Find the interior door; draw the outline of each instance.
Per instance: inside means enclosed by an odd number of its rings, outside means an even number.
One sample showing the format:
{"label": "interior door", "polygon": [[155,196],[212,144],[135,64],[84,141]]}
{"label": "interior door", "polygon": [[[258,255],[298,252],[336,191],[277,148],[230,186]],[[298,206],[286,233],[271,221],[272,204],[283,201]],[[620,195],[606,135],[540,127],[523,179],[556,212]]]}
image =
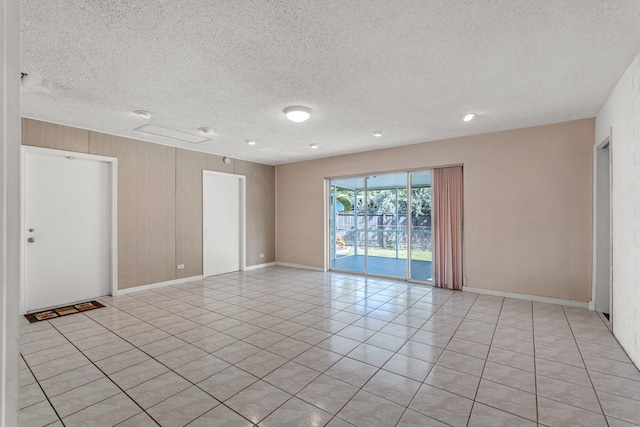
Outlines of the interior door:
{"label": "interior door", "polygon": [[205,277],[241,270],[241,187],[242,181],[240,176],[207,171],[203,171],[203,274]]}
{"label": "interior door", "polygon": [[113,275],[112,253],[113,237],[113,212],[112,163],[54,150],[25,149],[24,202],[25,217],[24,224],[25,251],[24,307],[29,311],[59,306],[111,294]]}

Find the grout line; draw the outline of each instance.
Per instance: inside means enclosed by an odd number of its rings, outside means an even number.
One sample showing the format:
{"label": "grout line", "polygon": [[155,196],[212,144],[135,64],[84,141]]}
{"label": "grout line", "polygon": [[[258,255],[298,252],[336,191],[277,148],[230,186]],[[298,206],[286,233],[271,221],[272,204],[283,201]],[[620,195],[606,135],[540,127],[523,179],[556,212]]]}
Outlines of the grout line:
{"label": "grout line", "polygon": [[[40,382],[34,374],[30,365],[27,363],[22,354],[20,356],[29,370],[35,381],[45,397],[46,400],[49,404],[53,410],[58,419],[64,426],[65,424],[57,410],[51,401],[49,397],[42,387]],[[40,401],[19,410],[21,411],[27,408],[45,401]],[[52,422],[48,424],[54,423],[55,421]],[[22,388],[22,386],[19,387]]]}
{"label": "grout line", "polygon": [[[72,345],[92,364],[110,381],[119,389],[144,412],[154,421],[159,425],[161,425],[149,414],[148,414],[144,408],[134,399],[121,387],[111,379],[111,377],[98,366],[97,366],[95,362],[86,356],[82,350],[81,350],[54,325],[52,324],[53,327],[66,338],[68,342]],[[70,416],[74,414],[104,401],[114,396],[109,396],[103,399],[77,411],[67,415]],[[80,313],[84,315],[89,319],[103,327],[105,327],[96,321],[92,318],[86,315],[86,312]],[[87,384],[101,380],[99,379],[95,379],[97,380],[91,381]],[[76,389],[85,385],[84,383],[83,385],[73,388]],[[108,328],[104,328],[109,330]],[[70,391],[74,389],[68,390]]]}
{"label": "grout line", "polygon": [[[606,416],[599,397],[592,380],[590,372],[584,360],[584,358],[577,341],[571,323],[567,314],[564,306],[562,306],[562,310],[564,314],[566,320],[570,329],[578,352],[590,381],[592,389],[597,401],[602,415],[605,420],[606,425],[609,426],[609,422]],[[564,402],[560,402],[568,405],[570,404]],[[574,406],[573,404],[569,406]]]}
{"label": "grout line", "polygon": [[[168,372],[172,372],[179,376],[191,384],[209,395],[211,395],[209,393],[204,390],[196,384],[181,375],[173,369],[168,366],[156,358],[177,349],[170,350],[156,356],[153,356],[143,350],[138,346],[132,343],[125,338],[119,335],[115,332],[94,319],[87,316],[88,317],[93,321],[108,330],[112,333],[118,336],[119,338],[133,346],[136,349],[142,352],[152,359],[153,360],[162,365],[170,371]],[[131,397],[128,393],[117,384],[111,380],[110,376],[105,373],[90,359],[85,355],[89,361],[107,377],[119,388],[133,401],[152,419],[159,425],[160,425],[147,411],[140,406],[136,400]],[[144,320],[139,318],[132,315],[128,312],[123,310],[116,306],[110,305],[108,306],[118,310],[137,319],[142,322],[147,323],[154,327],[154,328],[162,330],[162,329],[156,326],[151,324]],[[163,373],[151,378],[150,378],[135,386],[131,388],[133,388],[145,383],[165,374],[167,373]],[[167,398],[162,400],[154,405],[152,405],[152,407],[169,399],[177,394],[178,394],[185,390],[181,390],[173,395],[168,397]],[[145,362],[143,361],[120,370],[112,373],[113,374],[137,365],[138,365]],[[183,340],[175,335],[169,333],[170,336],[173,337],[177,338],[185,342],[185,345],[181,347],[183,347],[187,345],[192,344]],[[131,351],[130,350],[126,350],[121,352],[108,357],[108,358],[122,354],[127,351]],[[227,400],[239,393],[241,390],[231,396],[224,400]],[[161,338],[161,339],[147,343],[150,344],[166,338]],[[226,405],[223,406],[225,406],[232,411],[238,413]],[[219,404],[223,404],[223,403],[213,396],[211,396],[215,399],[221,403]],[[154,306],[164,311],[167,311],[160,307]],[[215,330],[211,328],[213,332],[214,331],[221,333],[221,332]],[[235,364],[231,363],[230,364],[230,365],[235,367]],[[78,349],[78,350],[82,352],[83,356],[84,354],[85,353]],[[132,336],[136,336],[140,334],[136,334]],[[216,405],[213,409],[220,405]],[[184,365],[181,365],[176,368],[178,368]],[[186,332],[187,331],[183,331],[179,333]],[[75,346],[72,342],[71,344],[75,347]],[[224,361],[228,364],[230,362]],[[187,364],[192,362],[188,362],[184,364]],[[103,360],[108,359],[106,358],[104,359],[100,359]],[[137,414],[133,416],[137,416],[139,414]],[[173,314],[175,313],[167,312]],[[201,325],[199,326],[203,326],[205,325]],[[195,360],[199,360],[199,357],[198,359]],[[215,375],[214,373],[212,376]],[[141,332],[144,333],[146,332]],[[85,349],[88,350],[90,349]],[[212,353],[207,353],[210,354]],[[201,356],[204,357],[206,356]],[[227,369],[229,368],[224,368]],[[252,383],[253,384],[256,382]]]}
{"label": "grout line", "polygon": [[[432,287],[389,279],[365,277],[359,278],[346,274],[305,272],[300,274],[281,275],[277,266],[257,272],[240,272],[167,287],[156,290],[150,290],[119,297],[105,298],[103,301],[110,311],[103,317],[98,310],[84,313],[89,325],[67,332],[67,334],[98,326],[114,334],[120,340],[132,346],[186,381],[211,396],[219,402],[213,409],[222,406],[247,419],[239,413],[228,406],[225,402],[260,381],[264,382],[286,392],[289,397],[280,405],[269,412],[263,419],[269,416],[295,397],[304,401],[298,394],[303,389],[322,375],[327,375],[342,382],[326,372],[345,358],[373,367],[375,372],[359,387],[348,384],[357,389],[354,395],[343,404],[330,418],[340,420],[337,414],[355,398],[381,370],[415,381],[413,378],[385,370],[384,366],[396,355],[411,356],[400,352],[413,338],[424,327],[438,315],[452,316],[460,320],[451,333],[443,334],[448,337],[446,347],[432,346],[441,350],[434,362],[423,361],[432,365],[422,381],[417,381],[419,386],[407,404],[392,403],[404,408],[398,422],[406,414],[411,404],[455,336],[466,321],[479,322],[493,325],[493,333],[474,396],[472,400],[474,406],[493,341],[497,334],[506,299],[502,298],[495,323],[469,317],[474,307],[483,307],[477,294],[469,306],[466,298],[457,301],[457,293],[453,292],[441,293]],[[227,363],[231,366],[253,375],[237,365],[263,351],[285,358],[284,362],[246,387],[221,401],[198,386],[201,381],[194,383],[174,370],[211,355]],[[319,374],[300,390],[295,393],[289,393],[264,378],[291,361],[314,371]],[[184,343],[177,348],[152,356],[129,340],[154,331],[163,331],[168,337],[153,340],[143,346],[169,338],[176,338]],[[209,328],[213,334],[203,339],[220,334],[226,337],[232,337],[234,341],[212,352],[202,349],[194,344],[202,339],[182,338],[178,335],[203,327]],[[184,348],[188,345],[193,346],[208,353],[173,369],[156,359],[170,352]],[[403,340],[403,344],[394,351],[367,342],[374,336],[390,325],[412,332],[405,337],[391,334]],[[331,352],[339,356],[335,362],[322,369],[310,367],[295,361],[300,355],[314,349]],[[377,366],[348,355],[363,344],[367,344],[390,352],[391,356]],[[237,343],[249,344],[257,347],[258,352],[231,362],[216,356],[216,353]],[[92,364],[148,415],[153,419],[128,393],[112,380],[109,376],[146,362],[142,361],[107,375],[84,353],[105,344],[100,344],[81,351],[58,327],[74,324],[70,321],[57,326],[49,322],[51,326],[77,349]],[[268,349],[286,339],[294,339],[310,347],[294,356],[283,356]],[[367,318],[385,323],[383,327],[370,329],[362,326],[356,326],[366,330],[364,339],[355,339],[339,334],[344,330]],[[182,312],[182,307],[192,307],[222,316],[222,318],[205,324],[194,322]],[[332,337],[353,340],[356,346],[343,354],[319,346]],[[156,326],[155,321],[165,316],[175,316],[179,323],[188,320],[193,322],[194,326],[179,332],[167,332],[163,328],[171,329],[172,323]],[[535,317],[534,304],[530,303],[531,309],[534,361],[534,379],[536,402],[536,420],[539,420],[536,359],[535,354]],[[409,316],[406,312],[428,296],[435,311],[424,310],[430,314],[423,316]],[[293,337],[299,333],[307,330],[316,330],[329,336],[313,344]],[[265,332],[279,333],[283,337],[276,341],[268,340],[257,346],[245,340]],[[260,327],[259,331],[240,338],[225,333],[237,326]],[[131,326],[148,325],[153,329],[124,337],[119,334]],[[377,310],[389,311],[382,307],[388,304],[394,304],[398,307],[388,306],[394,316],[387,320],[369,316]],[[163,313],[149,320],[147,309],[137,316],[129,312],[136,305]],[[225,320],[234,320],[240,324],[218,330],[208,325]],[[287,322],[302,328],[282,329],[277,332],[272,329]],[[312,319],[302,317],[297,321],[291,319],[310,314],[319,318],[317,322],[307,325]],[[413,318],[421,320],[419,327],[394,322],[395,320],[411,323]],[[275,312],[286,310],[281,316],[275,315],[273,310],[265,313],[263,306],[276,308]],[[371,307],[365,305],[364,310],[359,309],[370,297],[375,297]],[[566,312],[563,306],[563,314],[569,325],[575,342],[577,342]],[[456,314],[448,314],[449,309],[464,311],[463,318]],[[412,288],[420,289],[420,297],[411,296]],[[270,323],[268,327],[261,327],[259,319],[263,318]],[[212,302],[198,305],[195,297],[202,298],[202,302],[210,300]],[[438,303],[433,302],[434,292],[443,297],[437,299]],[[131,350],[121,351],[108,357],[115,357]],[[49,399],[38,380],[35,379],[48,401]],[[288,301],[286,305],[274,304],[279,300]],[[168,304],[172,302],[176,306],[172,312]],[[338,322],[339,329],[333,329],[334,321]],[[128,319],[123,320],[118,317],[120,312]],[[145,380],[141,384],[150,381],[161,375]],[[223,371],[219,371],[204,379],[210,378]],[[157,403],[163,402],[175,396],[175,394]],[[238,313],[224,314],[237,309]],[[387,400],[373,392],[369,392],[378,397]],[[217,293],[221,294],[219,298],[213,298]],[[215,308],[203,308],[211,304]],[[76,342],[92,336],[76,339]],[[126,324],[135,319],[135,324]],[[467,422],[471,419],[472,407]],[[251,313],[246,317],[241,313]],[[83,410],[101,402],[96,402]],[[319,305],[310,301],[322,302]],[[294,287],[300,291],[295,293]],[[117,304],[120,300],[125,304]],[[432,330],[432,334],[440,333]]]}
{"label": "grout line", "polygon": [[[478,392],[483,379],[484,371],[485,370],[491,348],[491,344],[494,340],[499,321],[504,305],[505,298],[502,298],[502,302],[500,306],[500,310],[498,316],[493,332],[491,340],[489,344],[489,349],[487,350],[487,354],[485,358],[482,370],[480,374],[480,379],[476,388],[476,391],[472,400],[473,401],[471,410],[468,417],[467,422],[467,427],[470,421],[472,413],[475,406]],[[473,304],[469,310],[474,306],[477,301],[477,297]]]}
{"label": "grout line", "polygon": [[[248,358],[252,356],[251,354],[250,356],[248,356],[245,358],[241,359],[241,360],[234,363],[231,363],[231,365],[239,369],[243,369],[239,367],[238,368],[237,364]],[[235,395],[230,396],[226,399],[224,400],[226,401],[230,399],[234,396],[236,395],[248,387],[249,387],[257,382],[257,381],[249,385],[243,389],[234,394]],[[187,379],[183,377],[183,378],[191,383],[195,386],[199,388],[206,393],[206,391],[201,389],[202,388],[198,387],[198,385],[193,383]],[[145,354],[147,354],[150,358],[151,356],[154,360],[158,360],[156,358],[152,356],[145,352]],[[244,342],[246,342],[242,339],[237,339],[236,337],[232,337],[238,340],[238,341],[235,342],[241,341]],[[171,336],[175,336],[176,338],[180,339],[182,339],[173,334],[171,334]],[[173,369],[172,369],[165,365],[167,368],[174,372]],[[283,321],[276,324],[276,325],[284,322],[285,321],[287,320],[281,320]],[[152,292],[156,293],[161,294],[160,292],[149,291]],[[151,325],[159,329],[161,329],[154,325]],[[121,338],[126,341],[126,339],[121,337],[119,338]],[[232,410],[233,409],[229,408],[226,404],[225,406]],[[176,373],[176,374],[181,376],[181,375],[176,372]],[[260,350],[264,350],[268,351],[269,350],[263,349]],[[191,343],[187,343],[188,344],[194,345]],[[312,326],[306,326],[307,328]],[[224,332],[220,331],[218,332],[222,333]],[[352,291],[351,293],[355,292],[356,291]],[[258,381],[262,379],[260,378],[259,378]],[[130,314],[126,312],[124,312],[127,314]],[[228,344],[230,345],[234,344],[233,342],[232,344]],[[163,363],[159,361],[157,361],[160,363]],[[225,361],[225,362],[230,363],[230,362]],[[254,375],[252,374],[248,372],[249,374]],[[188,290],[185,292],[189,292]],[[226,317],[230,317],[232,316],[228,316]],[[245,323],[249,323],[247,322],[245,321]],[[199,326],[203,326],[205,325],[201,325]],[[141,350],[139,351],[143,351],[143,352],[145,351]],[[273,370],[277,369],[279,368],[276,368]],[[161,309],[163,308],[158,307]],[[214,330],[213,328],[210,329]],[[134,347],[138,348],[137,346]],[[223,404],[222,401],[221,404]],[[238,413],[235,411],[234,411],[234,412]],[[114,307],[117,308],[119,307]],[[250,335],[251,336],[254,334]],[[334,335],[336,334],[331,334]],[[122,353],[117,353],[120,354]],[[162,353],[165,354],[167,353]],[[208,353],[211,354],[213,353]],[[162,355],[157,355],[160,356]],[[128,368],[123,368],[126,369]],[[174,299],[176,299],[175,297]],[[188,304],[187,302],[186,304]],[[155,307],[157,307],[156,305]],[[320,305],[319,307],[321,307]],[[123,311],[122,309],[121,311]],[[336,314],[335,312],[334,314]],[[140,320],[142,320],[141,318]],[[305,326],[304,324],[303,326]],[[185,332],[184,330],[183,332]],[[247,338],[246,336],[245,338]],[[186,340],[185,342],[186,344]],[[228,347],[227,345],[226,347]],[[223,348],[225,348],[224,346]],[[172,351],[171,349],[170,351]],[[217,349],[216,351],[218,351]],[[223,358],[222,360],[224,360]],[[291,358],[290,360],[292,360]],[[189,361],[188,363],[190,363]],[[328,367],[327,369],[329,369]],[[149,381],[148,379],[147,381]],[[209,394],[208,392],[207,394]]]}
{"label": "grout line", "polygon": [[[220,403],[210,410],[212,410],[216,408],[221,405],[223,405],[243,418],[247,419],[241,415],[231,408],[229,406],[225,405],[223,401],[221,401],[214,396],[213,396],[205,390],[201,388],[198,384],[194,383],[177,372],[172,368],[168,366],[156,358],[177,349],[169,350],[169,351],[160,354],[156,356],[153,356],[143,350],[138,346],[130,342],[125,338],[120,336],[115,332],[114,332],[109,329],[111,332],[119,336],[121,339],[134,346],[135,348],[144,353],[148,356],[153,360],[162,365],[170,371],[168,372],[172,372],[199,389],[204,392],[208,395],[210,396]],[[179,339],[185,342],[185,345],[184,345],[178,348],[178,349],[186,346],[187,345],[193,345],[193,344],[186,341],[179,337],[178,337],[174,334],[169,333],[170,337],[174,337]],[[135,386],[131,388],[133,388],[148,382],[165,374],[167,373],[163,373],[151,378],[150,378]],[[185,390],[182,390],[162,400],[151,406],[152,407],[157,405],[184,391]],[[155,422],[159,425],[161,424],[153,418],[147,411],[143,409],[144,412]],[[137,319],[141,321],[149,324],[155,328],[161,330],[163,329],[151,324],[144,320],[140,319],[136,317]],[[117,307],[113,306],[111,306],[125,313],[126,314],[131,315],[131,314]],[[243,389],[228,397],[225,401],[228,400],[237,394],[244,389]],[[234,367],[236,367],[236,365],[232,363],[228,362],[223,359],[219,358],[219,359],[224,361]],[[162,338],[160,339],[146,344],[150,344],[167,338]],[[132,397],[127,394],[127,396],[131,398],[138,406],[140,406]],[[145,362],[140,362],[136,364],[129,367],[131,367],[136,366]],[[119,372],[123,370],[130,368],[128,367],[127,367],[113,373]],[[177,367],[175,368],[177,368],[192,362],[188,362],[184,364]],[[217,374],[217,373],[205,378],[205,380],[211,377],[212,376]],[[155,306],[154,306],[164,311],[167,311],[159,307]],[[221,333],[223,333],[218,331],[217,331],[212,328],[211,329],[216,332]],[[221,371],[218,372],[221,372],[229,368],[229,366]],[[253,385],[256,381],[247,386]],[[122,352],[117,354],[113,356],[120,354],[124,353]],[[206,352],[210,355],[212,355],[212,353]],[[178,332],[180,333],[185,332],[187,331],[181,331],[183,332]],[[133,336],[136,336],[140,334],[137,334]],[[193,360],[199,360],[200,358]],[[196,421],[194,420],[193,420],[189,422]],[[174,313],[169,312],[169,313],[174,314]],[[201,357],[206,357],[206,355]],[[205,326],[203,325],[198,325],[201,326]],[[142,301],[146,303],[148,302]],[[204,380],[200,381],[200,382],[204,381]],[[117,384],[115,385],[119,387]],[[165,332],[167,331],[162,330]],[[208,413],[209,411],[205,412]],[[154,291],[149,291],[152,292]],[[144,333],[146,332],[141,332]],[[224,348],[227,346],[223,347]]]}
{"label": "grout line", "polygon": [[[438,361],[446,349],[446,345],[440,354],[433,363],[427,362],[432,365],[431,369],[427,373],[422,381],[418,381],[420,385],[407,405],[406,405],[402,415],[401,416],[396,425],[400,422],[409,409],[410,405],[415,399],[415,398],[424,384],[428,377],[436,366]],[[455,293],[450,293],[448,298],[443,301],[436,310],[422,326],[423,326],[437,314],[445,305],[452,297]],[[455,334],[464,320],[462,317],[462,320],[447,342],[447,346],[453,338]],[[417,332],[422,329],[418,329],[412,336],[413,337]],[[411,337],[406,340],[408,343]],[[429,331],[429,332],[437,333],[433,331]],[[442,314],[447,315],[446,312]],[[436,289],[435,285],[433,289]],[[430,386],[432,385],[426,384]],[[467,313],[468,315],[468,310]],[[465,316],[466,318],[466,313]],[[409,357],[411,356],[406,356]]]}

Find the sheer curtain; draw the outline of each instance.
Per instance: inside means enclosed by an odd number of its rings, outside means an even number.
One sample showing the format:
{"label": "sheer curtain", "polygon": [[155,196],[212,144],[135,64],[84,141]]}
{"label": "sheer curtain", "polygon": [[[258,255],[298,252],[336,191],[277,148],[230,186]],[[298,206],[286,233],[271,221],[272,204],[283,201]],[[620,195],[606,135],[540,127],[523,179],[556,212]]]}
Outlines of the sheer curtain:
{"label": "sheer curtain", "polygon": [[462,271],[462,166],[455,167],[442,168],[433,170],[432,197],[432,209],[433,261],[434,285],[440,287],[451,289],[462,289]]}

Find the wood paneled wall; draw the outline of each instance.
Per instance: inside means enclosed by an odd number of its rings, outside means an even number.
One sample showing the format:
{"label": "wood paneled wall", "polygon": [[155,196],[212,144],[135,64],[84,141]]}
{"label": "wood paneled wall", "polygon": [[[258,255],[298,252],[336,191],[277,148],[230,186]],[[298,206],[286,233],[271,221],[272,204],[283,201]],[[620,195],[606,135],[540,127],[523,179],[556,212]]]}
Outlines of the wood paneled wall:
{"label": "wood paneled wall", "polygon": [[[258,164],[239,160],[234,161],[234,173],[246,176],[247,182],[246,208],[247,214],[247,244],[246,259],[247,265],[256,265],[275,261],[275,185],[271,185],[275,180],[275,168],[267,165]],[[273,230],[273,235],[262,230]],[[264,258],[259,258],[259,254],[264,254]]]}
{"label": "wood paneled wall", "polygon": [[222,161],[222,157],[188,150],[178,149],[176,160],[177,169],[176,180],[176,213],[177,217],[176,226],[177,232],[182,238],[176,242],[176,256],[177,264],[185,264],[185,269],[177,271],[179,278],[202,274],[203,268],[203,228],[202,171],[206,170],[233,173],[233,162],[227,165]]}
{"label": "wood paneled wall", "polygon": [[174,148],[106,134],[91,132],[89,138],[90,153],[118,158],[118,280],[120,290],[139,285],[173,280],[177,277],[175,273],[176,223],[175,152]]}
{"label": "wood paneled wall", "polygon": [[85,153],[89,153],[89,130],[81,129],[66,126],[22,118],[22,144],[60,150]]}
{"label": "wood paneled wall", "polygon": [[[247,266],[275,262],[275,167],[237,160],[226,166],[219,156],[171,147],[24,118],[22,125],[23,144],[114,157],[118,158],[118,274],[119,288],[123,289],[198,275],[202,275],[202,170],[208,170],[245,175],[247,187],[247,243],[246,252]],[[177,270],[177,264],[185,264],[184,270]]]}

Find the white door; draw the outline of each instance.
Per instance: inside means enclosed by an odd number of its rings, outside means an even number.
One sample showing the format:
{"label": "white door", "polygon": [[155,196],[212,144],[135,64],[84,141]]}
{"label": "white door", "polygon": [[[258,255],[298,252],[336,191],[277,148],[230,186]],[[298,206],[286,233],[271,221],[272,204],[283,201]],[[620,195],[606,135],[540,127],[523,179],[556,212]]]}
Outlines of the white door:
{"label": "white door", "polygon": [[237,271],[241,269],[242,236],[243,200],[243,190],[244,176],[203,171],[203,277]]}
{"label": "white door", "polygon": [[59,306],[110,294],[112,289],[113,271],[112,257],[113,237],[113,190],[112,186],[113,162],[90,159],[87,155],[41,149],[25,148],[24,179],[24,218],[23,231],[25,249],[23,298],[26,311],[30,311]]}

